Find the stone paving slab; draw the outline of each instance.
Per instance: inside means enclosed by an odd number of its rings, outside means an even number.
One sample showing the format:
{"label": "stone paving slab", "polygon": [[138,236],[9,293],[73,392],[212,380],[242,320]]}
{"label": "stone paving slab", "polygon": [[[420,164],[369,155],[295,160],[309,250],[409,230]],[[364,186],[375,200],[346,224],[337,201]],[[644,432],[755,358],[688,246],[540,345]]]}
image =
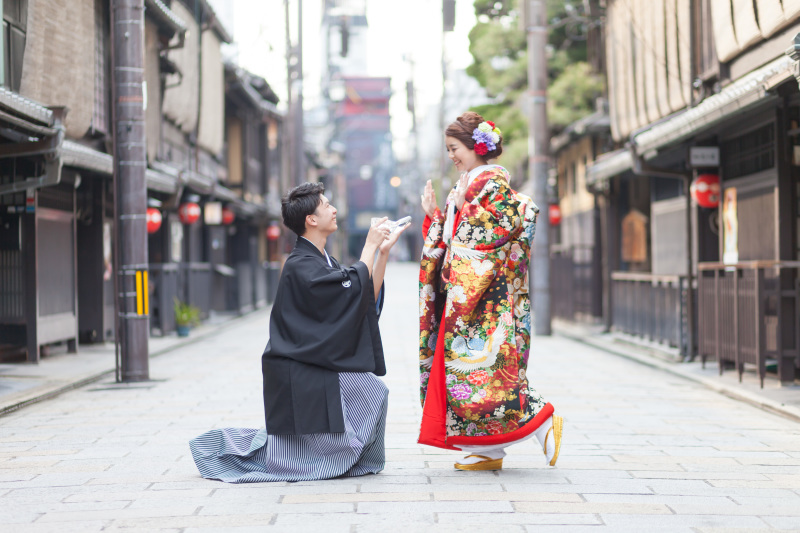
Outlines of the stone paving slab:
{"label": "stone paving slab", "polygon": [[587,344],[657,368],[703,385],[717,392],[800,421],[800,382],[782,385],[773,375],[766,378],[762,387],[754,365],[747,365],[740,381],[737,371],[727,370],[720,375],[717,361],[708,361],[704,364],[699,356],[691,363],[673,364],[681,359],[676,349],[616,333],[602,333],[601,328],[568,322],[556,318],[553,329],[560,334]]}
{"label": "stone paving slab", "polygon": [[716,393],[704,386],[563,337],[534,338],[529,375],[534,386],[566,417],[565,440],[557,468],[546,467],[540,449],[532,441],[510,447],[502,472],[460,472],[452,469],[457,453],[420,446],[415,441],[421,413],[417,390],[415,267],[391,264],[382,328],[389,372],[384,379],[391,390],[387,429],[387,466],[379,475],[310,482],[231,485],[202,479],[195,470],[187,442],[210,428],[231,426],[256,427],[263,425],[260,364],[268,318],[266,311],[232,323],[196,343],[178,348],[150,361],[153,381],[142,387],[119,387],[107,379],[0,417],[0,524],[11,526],[12,533],[88,531],[189,531],[394,532],[599,532],[800,531],[800,424]]}

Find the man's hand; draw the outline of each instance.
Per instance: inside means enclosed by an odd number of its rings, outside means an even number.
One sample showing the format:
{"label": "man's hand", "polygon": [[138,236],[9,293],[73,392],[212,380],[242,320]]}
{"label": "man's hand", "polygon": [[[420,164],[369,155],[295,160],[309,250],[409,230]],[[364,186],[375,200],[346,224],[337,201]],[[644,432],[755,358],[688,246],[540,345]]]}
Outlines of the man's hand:
{"label": "man's hand", "polygon": [[381,225],[388,220],[388,217],[383,217],[370,227],[366,240],[365,247],[378,248],[389,236],[391,230],[386,227],[382,227]]}
{"label": "man's hand", "polygon": [[421,199],[422,208],[427,216],[432,219],[437,206],[436,201],[436,196],[430,180],[428,180],[425,186]]}
{"label": "man's hand", "polygon": [[412,224],[407,224],[398,230],[390,234],[388,238],[380,244],[379,248],[379,252],[384,255],[389,253],[390,250],[398,240],[400,235]]}

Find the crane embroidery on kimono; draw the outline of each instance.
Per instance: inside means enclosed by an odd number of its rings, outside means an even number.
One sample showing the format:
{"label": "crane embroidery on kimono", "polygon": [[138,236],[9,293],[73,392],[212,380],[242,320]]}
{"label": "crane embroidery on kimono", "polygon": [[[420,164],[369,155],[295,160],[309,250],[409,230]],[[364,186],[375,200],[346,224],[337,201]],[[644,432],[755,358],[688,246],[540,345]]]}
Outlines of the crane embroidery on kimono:
{"label": "crane embroidery on kimono", "polygon": [[425,245],[423,249],[423,253],[425,257],[434,258],[439,258],[444,253],[444,249],[435,246]]}
{"label": "crane embroidery on kimono", "polygon": [[453,256],[463,259],[468,259],[472,260],[477,259],[481,259],[486,256],[486,252],[470,248],[462,244],[456,243],[452,243],[451,248],[451,252]]}
{"label": "crane embroidery on kimono", "polygon": [[495,364],[501,346],[507,338],[507,330],[501,322],[485,343],[482,339],[476,338],[466,341],[464,337],[456,337],[451,346],[451,350],[456,353],[463,355],[451,361],[447,361],[445,364],[447,368],[460,372],[468,372],[482,368],[488,368]]}

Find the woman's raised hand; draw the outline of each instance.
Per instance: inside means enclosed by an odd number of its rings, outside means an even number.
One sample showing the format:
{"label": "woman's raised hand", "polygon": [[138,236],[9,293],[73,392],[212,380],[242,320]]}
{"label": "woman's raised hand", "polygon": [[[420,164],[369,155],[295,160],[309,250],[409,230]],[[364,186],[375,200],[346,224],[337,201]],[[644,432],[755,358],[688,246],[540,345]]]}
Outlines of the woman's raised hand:
{"label": "woman's raised hand", "polygon": [[455,205],[456,209],[460,210],[465,202],[465,197],[468,186],[468,173],[462,173],[458,182],[455,193]]}
{"label": "woman's raised hand", "polygon": [[429,179],[426,183],[423,193],[421,197],[421,201],[422,207],[425,213],[429,218],[433,218],[435,210],[437,206],[436,201],[436,195],[430,180]]}

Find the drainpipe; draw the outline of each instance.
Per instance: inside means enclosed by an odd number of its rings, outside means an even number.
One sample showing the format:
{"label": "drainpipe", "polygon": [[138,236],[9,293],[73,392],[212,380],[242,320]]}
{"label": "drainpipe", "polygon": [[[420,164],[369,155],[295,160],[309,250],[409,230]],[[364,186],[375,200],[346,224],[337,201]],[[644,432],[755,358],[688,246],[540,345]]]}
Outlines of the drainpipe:
{"label": "drainpipe", "polygon": [[38,141],[32,142],[24,142],[0,146],[0,159],[18,157],[44,156],[45,162],[45,172],[41,177],[0,185],[0,196],[59,184],[61,180],[61,171],[62,165],[61,152],[65,131],[63,124],[64,117],[66,116],[67,108],[62,106],[55,106],[50,108],[53,112],[54,124],[52,128],[48,128],[52,134]]}
{"label": "drainpipe", "polygon": [[631,140],[628,145],[633,161],[633,173],[638,176],[650,176],[682,180],[685,186],[686,208],[686,239],[687,261],[687,282],[686,311],[687,325],[686,352],[684,356],[684,362],[690,362],[695,358],[694,350],[694,297],[692,289],[693,275],[692,249],[693,245],[692,234],[691,200],[690,189],[692,174],[688,172],[683,172],[654,167],[647,164],[642,155],[637,152],[635,141]]}

